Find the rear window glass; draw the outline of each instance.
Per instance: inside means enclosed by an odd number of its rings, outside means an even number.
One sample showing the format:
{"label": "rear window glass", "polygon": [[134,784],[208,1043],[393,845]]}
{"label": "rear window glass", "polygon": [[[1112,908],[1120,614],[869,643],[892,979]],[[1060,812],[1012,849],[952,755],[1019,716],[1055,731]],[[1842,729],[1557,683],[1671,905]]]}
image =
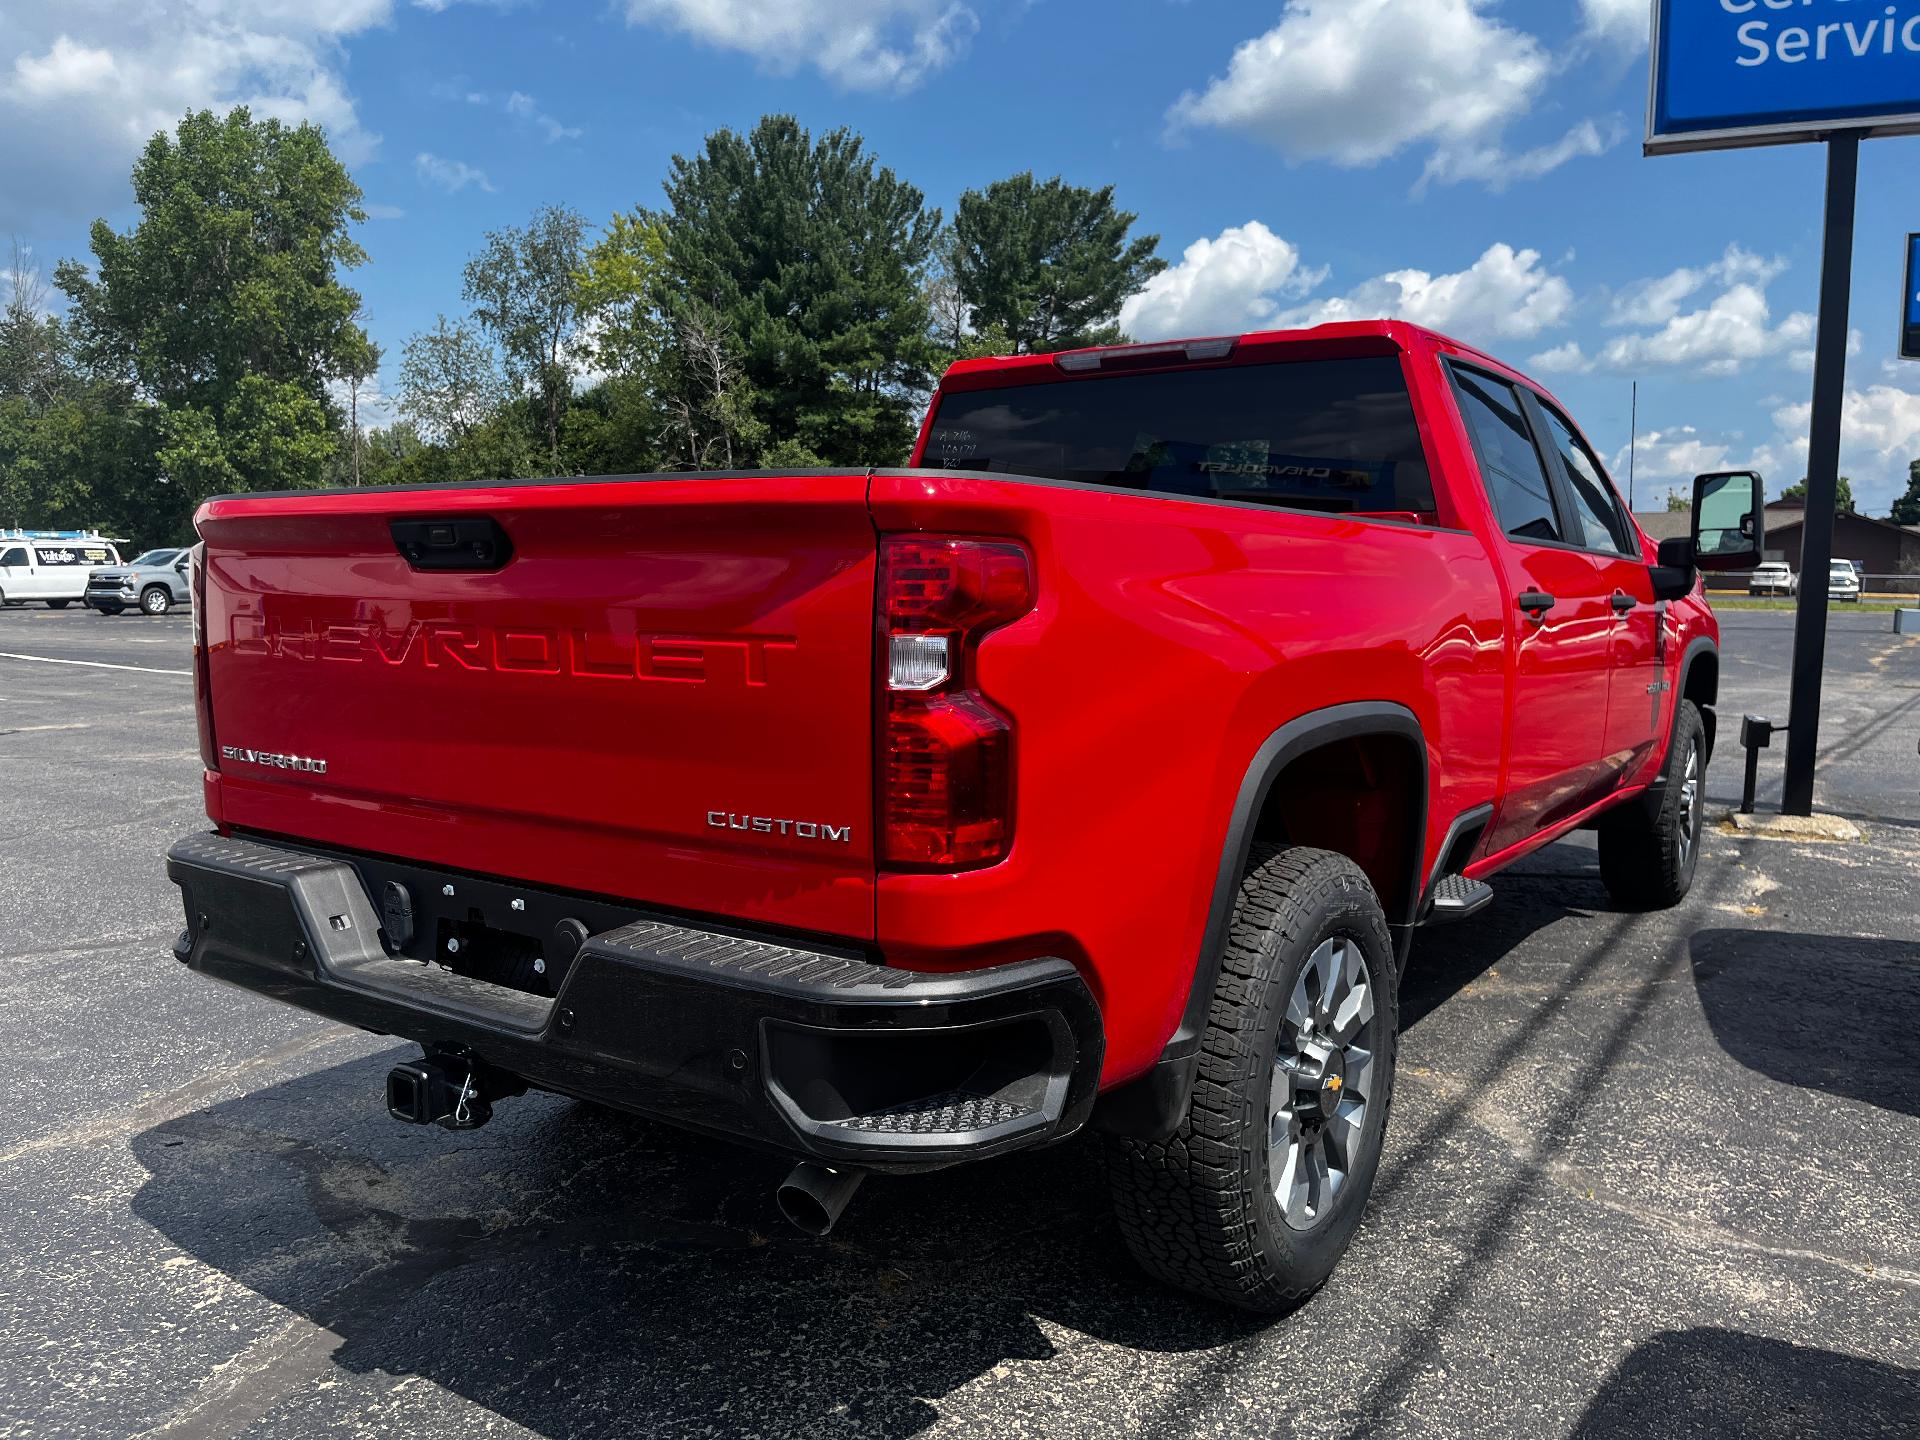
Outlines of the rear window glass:
{"label": "rear window glass", "polygon": [[1398,359],[1384,356],[1120,375],[944,394],[929,431],[921,467],[1007,473],[1179,495],[1221,498],[1337,512],[1430,512],[1434,509],[1432,482]]}

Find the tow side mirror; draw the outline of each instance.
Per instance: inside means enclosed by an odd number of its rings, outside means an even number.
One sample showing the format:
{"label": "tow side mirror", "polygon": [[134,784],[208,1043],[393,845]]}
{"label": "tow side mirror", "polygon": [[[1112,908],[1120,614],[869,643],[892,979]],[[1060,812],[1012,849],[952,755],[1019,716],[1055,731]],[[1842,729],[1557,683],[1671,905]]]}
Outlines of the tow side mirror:
{"label": "tow side mirror", "polygon": [[1691,544],[1694,564],[1700,570],[1710,572],[1746,571],[1758,567],[1763,557],[1765,530],[1763,478],[1755,471],[1702,473],[1695,479]]}
{"label": "tow side mirror", "polygon": [[1661,541],[1651,578],[1656,600],[1677,600],[1691,591],[1698,572],[1747,571],[1761,564],[1765,535],[1764,481],[1756,471],[1711,472],[1696,476],[1690,535]]}

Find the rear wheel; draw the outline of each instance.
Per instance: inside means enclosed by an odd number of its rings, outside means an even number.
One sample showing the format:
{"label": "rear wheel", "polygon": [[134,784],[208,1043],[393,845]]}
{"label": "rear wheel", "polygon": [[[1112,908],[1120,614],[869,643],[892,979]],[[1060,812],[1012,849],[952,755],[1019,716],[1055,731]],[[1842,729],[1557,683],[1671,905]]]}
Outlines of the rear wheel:
{"label": "rear wheel", "polygon": [[50,609],[59,610],[63,610],[69,606],[72,600],[65,598],[61,599],[51,599],[46,602]]}
{"label": "rear wheel", "polygon": [[1119,1227],[1140,1266],[1166,1283],[1240,1307],[1269,1313],[1301,1303],[1328,1277],[1359,1224],[1378,1167],[1392,1087],[1397,1025],[1394,957],[1384,915],[1367,877],[1345,856],[1316,849],[1260,846],[1243,881],[1200,1049],[1199,1067],[1186,1114],[1173,1137],[1161,1144],[1118,1138],[1108,1142],[1109,1175]]}
{"label": "rear wheel", "polygon": [[1687,894],[1696,867],[1704,814],[1705,730],[1699,711],[1692,701],[1682,699],[1679,705],[1658,808],[1650,813],[1642,804],[1629,803],[1605,818],[1599,826],[1598,842],[1601,877],[1614,901],[1630,909],[1656,909],[1674,906]]}
{"label": "rear wheel", "polygon": [[173,602],[170,592],[163,586],[149,586],[141,593],[140,606],[144,613],[155,616],[164,615],[171,609]]}
{"label": "rear wheel", "polygon": [[94,607],[103,615],[115,616],[122,613],[123,606],[118,605],[112,605],[102,604]]}

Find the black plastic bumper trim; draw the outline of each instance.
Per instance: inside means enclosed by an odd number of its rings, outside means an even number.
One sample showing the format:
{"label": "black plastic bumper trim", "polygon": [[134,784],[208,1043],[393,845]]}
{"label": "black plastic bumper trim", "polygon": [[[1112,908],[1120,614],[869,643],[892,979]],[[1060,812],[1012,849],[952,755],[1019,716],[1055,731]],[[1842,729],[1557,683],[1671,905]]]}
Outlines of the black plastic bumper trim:
{"label": "black plastic bumper trim", "polygon": [[[826,1161],[878,1170],[930,1169],[1063,1138],[1083,1125],[1093,1105],[1105,1047],[1097,1005],[1070,962],[1048,957],[951,975],[911,972],[774,938],[705,930],[677,920],[647,916],[587,937],[551,999],[451,973],[439,965],[390,956],[381,938],[378,912],[351,857],[316,853],[244,837],[197,833],[174,844],[167,874],[181,888],[188,921],[175,956],[197,971],[363,1029],[410,1038],[430,1048],[462,1047],[537,1086],[676,1124]],[[887,1092],[887,1068],[925,1048],[929,1036],[962,1066],[973,1063],[1019,1105],[975,1107],[990,1120],[974,1130],[930,1131],[859,1121],[818,1098]],[[1010,1073],[1002,1036],[1018,1037],[1016,1073]],[[917,1097],[903,1093],[875,1111],[896,1111]],[[814,1037],[808,1046],[774,1043],[791,1034]],[[824,1078],[795,1069],[815,1062],[833,1072]]]}

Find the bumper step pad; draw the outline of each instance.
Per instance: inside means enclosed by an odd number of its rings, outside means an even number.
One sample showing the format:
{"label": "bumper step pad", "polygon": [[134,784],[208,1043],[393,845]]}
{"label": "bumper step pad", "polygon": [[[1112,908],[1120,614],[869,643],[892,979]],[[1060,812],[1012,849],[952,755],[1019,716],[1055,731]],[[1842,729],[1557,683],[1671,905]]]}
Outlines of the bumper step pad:
{"label": "bumper step pad", "polygon": [[1029,1107],[1002,1099],[950,1092],[877,1113],[852,1117],[839,1123],[843,1128],[871,1133],[892,1134],[951,1134],[977,1131],[1019,1119],[1030,1113]]}
{"label": "bumper step pad", "polygon": [[[539,1088],[838,1165],[875,1170],[926,1170],[1063,1138],[1085,1123],[1096,1093],[1105,1043],[1096,1001],[1070,961],[1041,957],[958,973],[917,972],[878,963],[853,950],[706,927],[589,898],[541,894],[509,882],[435,871],[382,857],[312,852],[274,840],[198,834],[172,848],[167,872],[182,889],[188,924],[174,955],[194,970],[349,1024],[473,1057]],[[603,926],[583,939],[550,998],[396,956],[372,898],[395,873],[418,895],[526,895],[529,911],[561,900]]]}

